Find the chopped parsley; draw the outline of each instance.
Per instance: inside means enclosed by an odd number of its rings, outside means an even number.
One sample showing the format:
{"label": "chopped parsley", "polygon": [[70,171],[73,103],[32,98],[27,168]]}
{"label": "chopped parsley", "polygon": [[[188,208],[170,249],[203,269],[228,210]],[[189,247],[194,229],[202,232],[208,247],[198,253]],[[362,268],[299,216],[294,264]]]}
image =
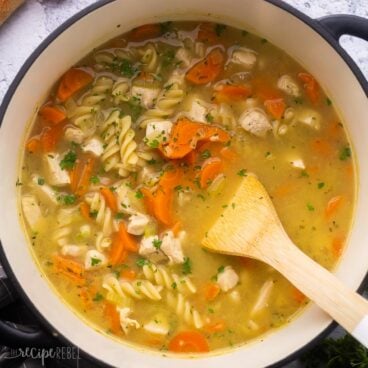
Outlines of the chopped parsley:
{"label": "chopped parsley", "polygon": [[162,240],[158,239],[153,239],[152,243],[153,245],[156,249],[160,249],[162,244]]}
{"label": "chopped parsley", "polygon": [[217,272],[219,274],[224,272],[225,268],[222,264],[218,269]]}
{"label": "chopped parsley", "polygon": [[163,53],[162,58],[162,67],[165,68],[171,66],[175,57],[175,51],[172,49],[170,49]]}
{"label": "chopped parsley", "polygon": [[93,176],[90,178],[90,182],[93,184],[96,184],[100,183],[100,180],[98,176]]}
{"label": "chopped parsley", "polygon": [[184,275],[191,274],[192,272],[192,263],[189,257],[185,257],[184,262],[182,265],[182,272]]}
{"label": "chopped parsley", "polygon": [[143,267],[144,265],[148,265],[149,263],[149,261],[143,258],[139,258],[138,260],[137,258],[136,265],[139,267]]}
{"label": "chopped parsley", "polygon": [[174,281],[171,285],[172,289],[176,290],[177,288],[177,283],[175,282]]}
{"label": "chopped parsley", "polygon": [[70,205],[74,204],[76,200],[76,196],[72,194],[68,195],[59,196],[57,199],[61,202],[65,204],[66,205]]}
{"label": "chopped parsley", "polygon": [[77,156],[75,152],[73,151],[69,151],[60,162],[60,166],[62,170],[72,170],[76,162]]}
{"label": "chopped parsley", "polygon": [[178,191],[182,191],[183,190],[183,186],[181,185],[176,185],[178,186],[174,187],[174,190]]}
{"label": "chopped parsley", "polygon": [[350,147],[346,146],[348,147],[344,147],[340,152],[340,157],[339,155],[340,160],[344,161],[351,157],[351,151]]}
{"label": "chopped parsley", "polygon": [[159,141],[156,139],[154,139],[148,143],[149,147],[154,149],[159,147]]}
{"label": "chopped parsley", "polygon": [[227,28],[226,25],[220,24],[216,24],[215,29],[216,34],[219,38],[221,36],[226,29]]}
{"label": "chopped parsley", "polygon": [[97,217],[98,211],[96,210],[92,211],[89,213],[89,215],[91,218],[96,218]]}
{"label": "chopped parsley", "polygon": [[123,59],[113,65],[113,69],[116,71],[120,72],[121,75],[129,78],[133,76],[137,71],[137,69],[136,69],[131,61],[127,59]]}
{"label": "chopped parsley", "polygon": [[99,264],[100,262],[101,264],[101,259],[94,257],[92,257],[91,260],[91,266],[95,266]]}
{"label": "chopped parsley", "polygon": [[45,179],[41,178],[40,176],[37,180],[38,185],[42,186],[43,185],[45,184]]}
{"label": "chopped parsley", "polygon": [[315,208],[312,204],[308,203],[307,204],[307,209],[310,211],[314,211],[315,209]]}
{"label": "chopped parsley", "polygon": [[207,113],[205,117],[206,121],[210,123],[212,123],[214,120],[213,114],[212,116],[210,113]]}
{"label": "chopped parsley", "polygon": [[93,296],[93,301],[98,302],[104,299],[103,295],[99,293],[96,293],[94,297]]}
{"label": "chopped parsley", "polygon": [[124,213],[120,212],[118,212],[117,214],[116,212],[115,219],[123,219],[124,217]]}
{"label": "chopped parsley", "polygon": [[206,159],[210,158],[211,156],[211,152],[207,149],[205,150],[201,153],[201,158]]}
{"label": "chopped parsley", "polygon": [[135,193],[135,197],[138,199],[142,199],[144,196],[140,189]]}
{"label": "chopped parsley", "polygon": [[326,98],[326,103],[329,107],[330,106],[332,105],[332,101],[328,98]]}
{"label": "chopped parsley", "polygon": [[247,176],[247,171],[246,169],[242,169],[238,171],[237,175],[243,177]]}
{"label": "chopped parsley", "polygon": [[23,185],[21,181],[20,182],[19,177],[16,182],[16,186],[22,186]]}
{"label": "chopped parsley", "polygon": [[319,182],[317,185],[318,189],[322,189],[325,185],[325,183],[323,182]]}

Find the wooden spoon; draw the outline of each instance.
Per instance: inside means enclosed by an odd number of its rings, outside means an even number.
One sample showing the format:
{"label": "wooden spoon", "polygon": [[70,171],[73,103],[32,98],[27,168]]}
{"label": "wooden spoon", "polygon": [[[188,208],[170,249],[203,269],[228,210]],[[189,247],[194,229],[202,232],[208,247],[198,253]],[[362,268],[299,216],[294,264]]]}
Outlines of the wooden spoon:
{"label": "wooden spoon", "polygon": [[272,202],[263,186],[254,175],[248,174],[241,182],[231,201],[235,205],[227,207],[202,240],[202,245],[213,251],[225,254],[255,258],[269,264],[283,275],[308,297],[315,302],[335,320],[364,345],[368,348],[368,302],[358,294],[350,290],[344,285],[332,274],[306,255],[290,240],[281,223]]}

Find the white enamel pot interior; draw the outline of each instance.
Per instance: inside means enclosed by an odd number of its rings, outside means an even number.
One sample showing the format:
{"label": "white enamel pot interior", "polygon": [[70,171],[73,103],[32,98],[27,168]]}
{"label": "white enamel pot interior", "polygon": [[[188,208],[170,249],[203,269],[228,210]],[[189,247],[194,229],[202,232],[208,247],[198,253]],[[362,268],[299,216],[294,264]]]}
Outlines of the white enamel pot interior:
{"label": "white enamel pot interior", "polygon": [[84,322],[59,299],[36,266],[19,221],[16,193],[18,167],[26,126],[37,105],[48,92],[53,83],[72,65],[98,45],[140,24],[171,20],[209,20],[221,22],[251,31],[275,44],[297,60],[318,79],[338,108],[347,127],[359,166],[359,186],[355,218],[349,244],[336,271],[336,276],[352,289],[357,289],[364,279],[368,266],[367,250],[368,236],[366,214],[368,207],[368,127],[366,123],[368,107],[366,95],[354,74],[334,47],[303,21],[276,5],[262,0],[118,0],[99,3],[73,19],[49,38],[24,66],[3,103],[4,116],[0,133],[0,171],[1,175],[0,194],[3,215],[0,224],[3,260],[12,271],[13,279],[23,289],[22,293],[45,322],[61,335],[95,359],[115,367],[136,368],[173,368],[202,367],[221,368],[230,365],[234,368],[247,366],[254,368],[267,366],[281,361],[307,344],[330,325],[331,319],[317,307],[313,305],[288,325],[256,341],[237,349],[196,359],[185,359],[132,347],[118,342],[96,331]]}

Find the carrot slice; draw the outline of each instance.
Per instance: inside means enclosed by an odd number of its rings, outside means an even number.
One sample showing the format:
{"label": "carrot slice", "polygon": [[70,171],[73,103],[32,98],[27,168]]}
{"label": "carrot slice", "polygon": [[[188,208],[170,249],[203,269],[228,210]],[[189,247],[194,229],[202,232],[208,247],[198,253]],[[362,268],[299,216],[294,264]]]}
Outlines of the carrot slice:
{"label": "carrot slice", "polygon": [[93,81],[93,76],[87,72],[81,69],[76,68],[72,68],[66,72],[61,78],[57,91],[57,97],[62,103],[71,97],[77,92],[88,85]]}
{"label": "carrot slice", "polygon": [[226,329],[226,325],[224,321],[222,320],[206,325],[205,328],[206,332],[211,333],[221,332],[225,330]]}
{"label": "carrot slice", "polygon": [[237,155],[235,151],[228,147],[223,147],[220,152],[220,154],[225,160],[234,161],[236,159]]}
{"label": "carrot slice", "polygon": [[212,158],[210,158],[206,160],[202,166],[202,168],[200,174],[200,185],[203,189],[207,188],[210,184],[223,170],[223,164],[222,160],[216,157]]}
{"label": "carrot slice", "polygon": [[104,311],[104,313],[110,324],[110,328],[113,333],[117,334],[121,332],[120,321],[120,317],[115,305],[111,303],[107,302],[105,302]]}
{"label": "carrot slice", "polygon": [[80,196],[86,193],[88,189],[93,170],[95,163],[95,159],[91,157],[89,157],[86,161],[79,170],[78,169],[76,174],[78,177],[76,180],[78,181],[77,186],[75,190],[75,193]]}
{"label": "carrot slice", "polygon": [[207,301],[212,301],[219,295],[220,291],[220,286],[216,283],[209,283],[209,284],[205,286],[204,294]]}
{"label": "carrot slice", "polygon": [[55,125],[58,124],[66,119],[66,113],[61,110],[55,106],[49,105],[45,105],[39,110],[39,114],[45,122],[50,123]]}
{"label": "carrot slice", "polygon": [[292,292],[293,299],[298,303],[300,304],[304,303],[307,299],[307,298],[300,290],[295,287],[293,287]]}
{"label": "carrot slice", "polygon": [[119,234],[120,233],[114,233],[112,238],[112,242],[109,254],[109,263],[114,266],[119,264],[123,262],[126,258],[128,254],[127,250],[124,248],[124,244]]}
{"label": "carrot slice", "polygon": [[136,275],[137,276],[135,271],[131,269],[127,269],[122,271],[120,276],[125,279],[132,280],[136,279]]}
{"label": "carrot slice", "polygon": [[67,277],[71,281],[77,285],[84,285],[85,281],[84,276],[84,267],[76,261],[62,257],[63,256],[55,255],[53,264],[56,271],[57,272]]}
{"label": "carrot slice", "polygon": [[345,242],[345,238],[343,236],[339,235],[335,237],[332,242],[332,252],[336,258],[339,258],[341,256],[344,246]]}
{"label": "carrot slice", "polygon": [[123,222],[120,222],[119,225],[119,229],[118,233],[121,240],[123,244],[124,249],[128,250],[126,251],[137,252],[138,250],[138,245],[134,237],[127,232],[125,225]]}
{"label": "carrot slice", "polygon": [[171,229],[174,235],[177,236],[178,236],[179,233],[182,228],[182,223],[181,221],[177,221],[172,227]]}
{"label": "carrot slice", "polygon": [[58,124],[51,127],[46,127],[42,130],[40,138],[41,145],[44,152],[49,152],[53,151],[61,138],[63,133],[63,124]]}
{"label": "carrot slice", "polygon": [[103,187],[99,189],[101,194],[104,198],[108,207],[115,213],[118,211],[117,203],[117,199],[115,195],[109,188]]}
{"label": "carrot slice", "polygon": [[26,144],[26,148],[27,152],[32,153],[36,153],[40,151],[41,149],[41,145],[40,138],[38,137],[33,137],[29,139]]}
{"label": "carrot slice", "polygon": [[201,42],[205,42],[211,44],[215,44],[218,40],[217,33],[216,35],[215,28],[215,23],[205,22],[200,24],[197,37],[197,40]]}
{"label": "carrot slice", "polygon": [[181,353],[186,353],[191,352],[195,353],[208,352],[209,350],[209,346],[207,341],[205,337],[200,333],[196,331],[184,331],[179,333],[170,341],[169,346],[169,351]]}
{"label": "carrot slice", "polygon": [[150,215],[154,216],[154,197],[153,193],[147,188],[143,187],[140,189],[143,196],[144,204],[147,211]]}
{"label": "carrot slice", "polygon": [[318,83],[313,76],[307,73],[302,72],[298,74],[298,78],[303,82],[304,82],[304,86],[303,86],[308,97],[313,104],[317,104],[319,102],[320,98],[320,88]]}
{"label": "carrot slice", "polygon": [[343,201],[343,197],[340,195],[336,195],[338,196],[332,197],[328,202],[325,211],[325,215],[328,220],[331,217],[336,214],[337,210],[340,208]]}
{"label": "carrot slice", "polygon": [[242,85],[223,85],[217,89],[214,93],[214,98],[215,102],[220,103],[230,103],[243,100],[250,96],[252,92],[252,90],[250,86]]}
{"label": "carrot slice", "polygon": [[156,194],[154,198],[155,208],[155,212],[154,212],[156,219],[162,223],[163,224],[169,226],[173,224],[172,214],[173,196],[172,192],[165,192],[161,189],[159,189]]}
{"label": "carrot slice", "polygon": [[265,106],[267,110],[275,119],[280,120],[284,113],[286,108],[286,106],[285,102],[283,98],[279,98],[277,99],[267,100],[264,102],[264,106]]}
{"label": "carrot slice", "polygon": [[90,209],[89,205],[85,202],[81,202],[79,206],[80,211],[82,215],[85,219],[90,220],[91,218],[90,213]]}
{"label": "carrot slice", "polygon": [[133,29],[129,34],[129,40],[136,42],[142,41],[160,36],[161,32],[161,28],[160,24],[146,24],[144,25],[143,25]]}
{"label": "carrot slice", "polygon": [[195,64],[186,74],[186,78],[190,83],[198,85],[203,85],[215,80],[219,75],[223,69],[223,66],[225,58],[224,53],[219,48],[215,48],[202,60]]}
{"label": "carrot slice", "polygon": [[231,136],[225,131],[215,126],[194,122],[186,118],[182,118],[177,121],[172,130],[168,142],[160,147],[160,150],[166,158],[175,159],[183,158],[196,148],[198,142],[203,141],[209,141],[221,143],[229,142]]}

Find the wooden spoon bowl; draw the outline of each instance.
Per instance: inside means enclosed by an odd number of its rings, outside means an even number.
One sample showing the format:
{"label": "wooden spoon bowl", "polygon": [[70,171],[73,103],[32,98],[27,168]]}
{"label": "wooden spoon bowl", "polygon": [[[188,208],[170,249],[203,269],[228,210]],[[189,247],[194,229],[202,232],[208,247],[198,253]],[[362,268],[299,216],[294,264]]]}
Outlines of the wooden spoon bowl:
{"label": "wooden spoon bowl", "polygon": [[290,240],[283,227],[270,198],[266,190],[255,175],[249,174],[242,180],[231,201],[234,205],[225,209],[222,215],[217,220],[208,232],[202,242],[203,246],[213,251],[230,255],[250,257],[264,262],[276,269],[308,297],[316,303],[351,334],[367,347],[368,343],[368,302],[358,294],[350,290],[344,285],[332,274],[306,255]]}

